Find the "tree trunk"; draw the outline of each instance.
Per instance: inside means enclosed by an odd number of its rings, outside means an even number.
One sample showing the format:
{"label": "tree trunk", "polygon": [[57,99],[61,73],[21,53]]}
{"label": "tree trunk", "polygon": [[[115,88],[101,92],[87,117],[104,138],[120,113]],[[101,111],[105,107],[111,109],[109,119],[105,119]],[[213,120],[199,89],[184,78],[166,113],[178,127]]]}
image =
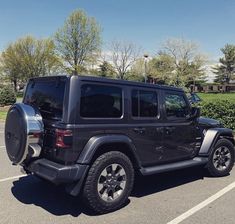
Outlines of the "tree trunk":
{"label": "tree trunk", "polygon": [[14,91],[17,92],[17,80],[15,78],[13,81],[14,89]]}
{"label": "tree trunk", "polygon": [[75,68],[73,75],[74,73],[74,75],[78,75],[77,68]]}

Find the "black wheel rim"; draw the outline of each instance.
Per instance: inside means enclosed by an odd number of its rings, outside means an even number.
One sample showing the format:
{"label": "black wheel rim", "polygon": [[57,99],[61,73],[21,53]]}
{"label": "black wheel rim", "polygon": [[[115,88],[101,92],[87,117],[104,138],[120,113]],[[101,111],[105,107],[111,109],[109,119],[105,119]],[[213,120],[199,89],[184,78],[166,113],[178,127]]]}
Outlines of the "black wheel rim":
{"label": "black wheel rim", "polygon": [[114,163],[107,166],[101,173],[98,179],[97,187],[98,193],[101,199],[107,202],[111,202],[117,200],[122,194],[125,189],[126,185],[126,174],[125,170],[122,165]]}
{"label": "black wheel rim", "polygon": [[232,156],[229,149],[225,146],[220,146],[222,147],[217,148],[214,153],[213,156],[213,164],[216,169],[220,171],[222,171],[226,170],[229,166],[230,165]]}

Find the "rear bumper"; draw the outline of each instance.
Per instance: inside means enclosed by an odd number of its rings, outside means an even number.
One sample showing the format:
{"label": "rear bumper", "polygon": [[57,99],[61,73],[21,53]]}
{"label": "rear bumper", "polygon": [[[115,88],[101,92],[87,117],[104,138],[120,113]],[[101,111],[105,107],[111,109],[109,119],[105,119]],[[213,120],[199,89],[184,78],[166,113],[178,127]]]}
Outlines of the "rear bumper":
{"label": "rear bumper", "polygon": [[46,159],[38,159],[30,164],[27,168],[27,170],[36,175],[51,182],[55,184],[62,184],[74,183],[78,181],[84,177],[87,171],[88,167],[88,165],[75,164],[73,165],[64,165],[56,163]]}

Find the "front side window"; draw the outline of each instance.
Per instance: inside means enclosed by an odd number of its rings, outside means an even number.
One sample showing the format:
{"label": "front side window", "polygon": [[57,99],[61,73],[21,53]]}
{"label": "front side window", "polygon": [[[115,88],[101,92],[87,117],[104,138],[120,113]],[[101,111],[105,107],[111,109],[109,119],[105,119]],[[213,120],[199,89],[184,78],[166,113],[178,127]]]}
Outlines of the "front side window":
{"label": "front side window", "polygon": [[189,113],[189,108],[187,103],[183,95],[174,93],[167,93],[166,92],[165,97],[166,115],[168,119],[186,118]]}
{"label": "front side window", "polygon": [[118,87],[101,85],[89,84],[84,84],[81,88],[81,94],[80,113],[81,117],[88,118],[120,118],[122,115],[122,89]]}
{"label": "front side window", "polygon": [[158,114],[158,108],[157,97],[157,93],[153,91],[134,90],[132,92],[132,116],[135,117],[156,117]]}

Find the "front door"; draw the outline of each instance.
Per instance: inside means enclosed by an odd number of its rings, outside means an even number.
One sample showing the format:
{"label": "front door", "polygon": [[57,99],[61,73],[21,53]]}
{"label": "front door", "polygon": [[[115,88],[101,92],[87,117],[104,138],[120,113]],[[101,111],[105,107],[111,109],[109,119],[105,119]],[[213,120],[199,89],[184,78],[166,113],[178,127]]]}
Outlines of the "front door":
{"label": "front door", "polygon": [[163,97],[164,113],[164,127],[163,142],[164,154],[163,158],[164,162],[169,162],[186,159],[192,158],[197,153],[196,146],[196,138],[197,128],[194,121],[189,118],[191,109],[188,101],[185,96],[184,92],[168,91],[164,91]]}

